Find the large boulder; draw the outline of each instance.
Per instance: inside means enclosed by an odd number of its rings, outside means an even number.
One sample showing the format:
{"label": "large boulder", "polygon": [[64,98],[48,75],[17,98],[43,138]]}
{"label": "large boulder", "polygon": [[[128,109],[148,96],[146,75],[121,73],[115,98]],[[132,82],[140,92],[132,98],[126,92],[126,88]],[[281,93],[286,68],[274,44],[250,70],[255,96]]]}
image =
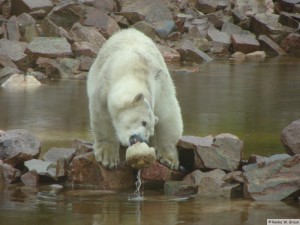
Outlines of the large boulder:
{"label": "large boulder", "polygon": [[0,137],[0,159],[5,163],[9,164],[13,166],[17,166],[25,161],[39,157],[41,146],[39,140],[30,132],[26,130],[20,129],[15,130],[10,130],[3,133]]}
{"label": "large boulder", "polygon": [[300,154],[300,119],[295,121],[294,121],[282,130],[281,135],[281,141],[283,144],[288,154],[292,155],[296,154]]}
{"label": "large boulder", "polygon": [[41,85],[40,81],[38,81],[35,77],[31,76],[26,76],[22,74],[13,74],[0,86],[6,89],[30,89],[38,87]]}
{"label": "large boulder", "polygon": [[232,46],[233,50],[237,52],[250,53],[256,51],[260,50],[259,49],[260,44],[259,43],[255,37],[256,36],[251,35],[237,34],[232,34],[231,38],[232,42]]}
{"label": "large boulder", "polygon": [[48,12],[52,9],[53,5],[53,2],[50,0],[37,1],[35,0],[11,0],[12,8],[12,12],[14,15],[18,15],[25,12],[27,13],[33,11],[37,10],[41,10],[41,9],[47,12]]}

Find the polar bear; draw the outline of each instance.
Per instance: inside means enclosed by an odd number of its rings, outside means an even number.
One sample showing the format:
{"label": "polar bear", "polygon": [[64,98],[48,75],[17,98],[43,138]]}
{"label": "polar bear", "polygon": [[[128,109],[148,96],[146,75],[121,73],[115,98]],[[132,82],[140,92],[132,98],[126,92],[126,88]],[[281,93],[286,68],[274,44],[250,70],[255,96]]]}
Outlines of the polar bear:
{"label": "polar bear", "polygon": [[167,166],[176,170],[179,166],[178,154],[176,145],[183,132],[183,125],[180,107],[177,99],[174,85],[163,58],[161,54],[152,40],[141,32],[131,28],[117,32],[104,43],[88,73],[87,89],[89,101],[90,122],[94,139],[94,145],[93,147],[96,160],[102,163],[102,165],[108,168],[115,168],[119,162],[119,145],[129,146],[135,143],[136,141],[145,142],[156,149],[158,159]]}

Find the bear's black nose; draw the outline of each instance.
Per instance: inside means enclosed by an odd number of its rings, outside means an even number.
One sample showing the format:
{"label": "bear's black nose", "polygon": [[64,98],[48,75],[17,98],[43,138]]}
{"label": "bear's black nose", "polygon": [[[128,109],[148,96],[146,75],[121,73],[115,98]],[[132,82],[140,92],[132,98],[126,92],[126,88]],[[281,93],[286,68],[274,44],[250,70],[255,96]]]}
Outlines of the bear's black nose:
{"label": "bear's black nose", "polygon": [[135,135],[137,134],[130,136],[129,141],[130,145],[132,145],[138,142],[145,142],[141,136],[139,135]]}

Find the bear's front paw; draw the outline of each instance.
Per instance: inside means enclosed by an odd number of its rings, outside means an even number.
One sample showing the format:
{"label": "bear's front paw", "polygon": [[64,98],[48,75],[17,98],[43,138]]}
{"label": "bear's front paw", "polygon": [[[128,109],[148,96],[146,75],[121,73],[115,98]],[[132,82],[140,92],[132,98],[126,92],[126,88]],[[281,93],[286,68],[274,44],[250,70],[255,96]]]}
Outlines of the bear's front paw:
{"label": "bear's front paw", "polygon": [[94,146],[94,153],[96,161],[100,162],[103,166],[109,169],[112,169],[117,167],[119,162],[119,156],[120,155],[116,154],[116,151],[110,148],[102,146],[103,147],[95,148]]}
{"label": "bear's front paw", "polygon": [[157,157],[160,162],[164,165],[171,169],[178,170],[179,168],[179,162],[178,157],[170,155],[168,155],[158,154]]}

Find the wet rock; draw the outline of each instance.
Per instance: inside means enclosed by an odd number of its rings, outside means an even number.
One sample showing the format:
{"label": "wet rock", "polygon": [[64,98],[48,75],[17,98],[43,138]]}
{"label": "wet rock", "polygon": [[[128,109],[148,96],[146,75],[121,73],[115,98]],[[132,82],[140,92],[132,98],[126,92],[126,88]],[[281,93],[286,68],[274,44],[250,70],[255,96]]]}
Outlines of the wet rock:
{"label": "wet rock", "polygon": [[30,172],[34,171],[39,175],[52,177],[50,178],[56,178],[56,163],[52,162],[47,162],[42,160],[33,159],[26,161],[24,164]]}
{"label": "wet rock", "polygon": [[99,163],[96,162],[93,152],[88,153],[77,156],[72,160],[68,174],[68,178],[67,182],[73,186],[88,187],[92,187],[107,190],[117,190],[130,188],[134,186],[135,177],[133,174],[133,170],[129,167],[124,164],[119,165],[118,169],[109,170],[105,168]]}
{"label": "wet rock", "polygon": [[4,50],[5,54],[13,61],[18,68],[22,70],[26,70],[27,66],[27,55],[24,53],[27,46],[27,43],[23,42],[7,40],[5,39],[1,39],[0,42],[0,48]]}
{"label": "wet rock", "polygon": [[[300,178],[299,174],[300,168],[300,155],[290,156],[287,158],[275,160],[269,163],[266,163],[256,168],[251,169],[244,173],[244,194],[246,198],[255,200],[266,201],[278,201],[283,200],[289,197],[299,197],[300,183]],[[294,193],[297,196],[293,196]]]}
{"label": "wet rock", "polygon": [[30,171],[26,173],[21,176],[21,180],[24,185],[32,187],[37,187],[39,184],[39,176],[36,171]]}
{"label": "wet rock", "polygon": [[198,193],[198,185],[188,184],[187,184],[183,181],[166,181],[164,185],[164,193],[165,195],[186,196],[190,196],[194,195]]}
{"label": "wet rock", "polygon": [[267,55],[271,56],[284,55],[287,53],[275,42],[272,39],[265,35],[260,35],[258,38],[258,40],[260,44],[260,49],[265,51]]}
{"label": "wet rock", "polygon": [[12,16],[8,21],[6,26],[8,38],[10,40],[18,41],[22,38],[21,37],[19,29],[18,22],[16,16]]}
{"label": "wet rock", "polygon": [[49,162],[56,162],[61,159],[66,159],[69,163],[75,155],[75,148],[60,148],[52,147],[54,148],[50,148],[43,156],[43,160]]}
{"label": "wet rock", "polygon": [[154,27],[149,22],[145,21],[140,21],[136,23],[132,26],[136,29],[142,32],[146,35],[152,39],[156,38],[155,37],[155,32],[156,32]]}
{"label": "wet rock", "polygon": [[235,51],[239,51],[245,53],[250,53],[256,51],[260,50],[259,49],[260,44],[259,43],[255,37],[255,36],[250,35],[234,34],[231,37],[233,50]]}
{"label": "wet rock", "polygon": [[23,88],[30,89],[35,88],[41,86],[41,83],[35,78],[31,76],[25,76],[22,74],[14,74],[12,75],[0,86],[6,89],[25,89]]}
{"label": "wet rock", "polygon": [[155,1],[151,0],[140,0],[134,3],[122,8],[121,12],[124,17],[134,24],[135,23],[144,20],[152,24],[155,28],[157,35],[161,38],[166,38],[171,33],[175,26],[171,13],[167,7],[164,2],[156,0]]}
{"label": "wet rock", "polygon": [[300,120],[295,120],[297,121],[294,121],[282,130],[281,135],[281,141],[283,144],[285,148],[287,153],[291,155],[300,154]]}
{"label": "wet rock", "polygon": [[72,51],[75,53],[76,57],[85,56],[89,57],[94,58],[96,57],[98,52],[97,49],[98,47],[93,45],[93,44],[89,42],[85,42],[81,41],[83,42],[74,42],[72,45]]}
{"label": "wet rock", "polygon": [[213,142],[213,136],[202,137],[190,136],[184,136],[182,137],[181,137],[177,145],[178,151],[179,151],[179,155],[180,165],[189,170],[193,170],[197,169],[204,168],[204,164],[197,151],[202,147],[210,147]]}
{"label": "wet rock", "polygon": [[9,164],[3,163],[0,159],[0,184],[4,184],[5,183],[10,184],[17,181],[20,177],[21,175],[21,171],[15,168]]}
{"label": "wet rock", "polygon": [[263,34],[266,35],[274,40],[278,43],[285,37],[290,33],[294,31],[295,29],[285,26],[281,25],[278,21],[280,15],[272,14],[259,13],[254,16],[251,17],[250,30],[250,31],[254,33],[258,36]]}
{"label": "wet rock", "polygon": [[184,176],[185,174],[182,172],[174,170],[172,170],[167,167],[156,161],[153,165],[149,167],[142,170],[141,174],[141,178],[147,182],[148,181],[164,181],[171,180],[176,181],[181,180]]}
{"label": "wet rock", "polygon": [[223,181],[223,177],[225,176],[225,172],[219,169],[218,169],[208,172],[202,172],[199,170],[197,170],[186,176],[183,180],[185,182],[189,184],[199,185],[198,186],[198,195],[202,197],[211,198],[221,197],[225,198],[229,198],[238,196],[241,192],[241,188],[240,184],[228,184]]}
{"label": "wet rock", "polygon": [[254,52],[249,53],[245,56],[249,59],[260,60],[265,59],[266,55],[267,54],[263,51],[256,51]]}
{"label": "wet rock", "polygon": [[204,146],[197,150],[198,153],[204,164],[205,168],[216,169],[216,168],[228,171],[233,171],[237,170],[241,162],[243,154],[243,142],[237,137],[231,134],[220,134],[215,137],[211,146],[205,147]]}
{"label": "wet rock", "polygon": [[166,62],[179,62],[180,60],[180,54],[174,49],[164,45],[160,45],[159,44],[155,45],[157,46],[162,55]]}
{"label": "wet rock", "polygon": [[83,25],[90,26],[92,26],[96,28],[102,33],[105,38],[108,38],[118,31],[120,30],[120,28],[116,22],[109,16],[100,10],[96,9],[88,9],[87,12],[85,20],[83,21]]}
{"label": "wet rock", "polygon": [[30,132],[26,130],[20,129],[16,129],[14,130],[10,130],[6,132],[0,136],[0,159],[5,163],[12,165],[14,167],[27,160],[33,159],[38,157],[40,153],[41,146],[39,140]]}
{"label": "wet rock", "polygon": [[38,57],[56,58],[60,57],[71,56],[72,54],[71,45],[67,42],[66,38],[50,37],[36,37],[29,44],[27,47],[26,52],[30,58],[31,61],[35,61]]}
{"label": "wet rock", "polygon": [[37,0],[11,0],[12,6],[12,12],[14,15],[18,15],[25,12],[27,13],[31,11],[42,9],[46,11],[47,12],[49,12],[53,6],[53,4],[51,0],[36,1]]}
{"label": "wet rock", "polygon": [[296,56],[300,56],[300,34],[296,33],[291,33],[282,41],[281,45],[282,49],[288,53]]}
{"label": "wet rock", "polygon": [[106,40],[103,35],[98,32],[95,28],[91,27],[82,26],[80,23],[76,23],[72,28],[69,33],[71,37],[74,41],[79,42],[83,41],[85,42],[89,42],[94,46],[98,46],[96,47],[95,47],[95,51],[99,51],[100,47],[104,44]]}
{"label": "wet rock", "polygon": [[213,60],[212,58],[202,51],[198,49],[197,48],[190,40],[184,40],[180,47],[176,50],[178,51],[180,55],[181,61],[185,61],[202,62],[208,62]]}

